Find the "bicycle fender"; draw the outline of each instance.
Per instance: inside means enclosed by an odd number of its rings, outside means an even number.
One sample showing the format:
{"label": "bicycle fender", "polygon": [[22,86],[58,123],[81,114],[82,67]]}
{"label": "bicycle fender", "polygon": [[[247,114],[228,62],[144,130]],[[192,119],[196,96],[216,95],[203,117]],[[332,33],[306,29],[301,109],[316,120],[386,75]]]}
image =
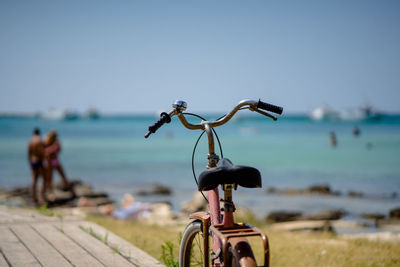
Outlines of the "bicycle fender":
{"label": "bicycle fender", "polygon": [[203,221],[203,220],[206,221],[210,219],[210,214],[206,212],[200,211],[201,212],[197,212],[190,214],[189,219],[194,220],[192,219]]}
{"label": "bicycle fender", "polygon": [[257,266],[253,252],[247,238],[241,237],[237,237],[235,238],[231,238],[229,239],[229,243],[232,249],[235,250],[238,255],[239,259],[240,266],[247,267],[255,267]]}

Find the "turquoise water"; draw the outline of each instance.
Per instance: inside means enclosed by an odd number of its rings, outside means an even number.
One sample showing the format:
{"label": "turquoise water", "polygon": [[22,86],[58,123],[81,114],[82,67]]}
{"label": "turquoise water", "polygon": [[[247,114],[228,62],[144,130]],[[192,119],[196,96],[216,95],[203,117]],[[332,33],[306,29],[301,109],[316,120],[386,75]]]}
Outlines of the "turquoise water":
{"label": "turquoise water", "polygon": [[[242,117],[216,129],[222,142],[224,156],[230,158],[234,163],[256,167],[261,171],[263,178],[263,189],[240,189],[235,194],[238,204],[250,207],[262,215],[271,210],[281,209],[300,210],[309,212],[327,208],[342,208],[356,214],[363,212],[386,212],[392,208],[400,205],[400,116],[388,116],[378,122],[344,122],[334,121],[314,122],[309,120],[304,116],[287,116],[275,122],[260,116],[256,117]],[[57,121],[45,121],[34,118],[0,118],[0,187],[9,187],[30,184],[30,172],[26,156],[28,140],[34,127],[40,127],[44,134],[51,129],[57,129],[63,147],[60,158],[69,177],[81,179],[98,189],[107,191],[117,200],[126,192],[133,193],[140,188],[156,182],[172,187],[174,191],[174,196],[156,199],[170,201],[177,211],[181,202],[189,199],[196,188],[191,169],[192,148],[200,132],[187,130],[174,118],[171,124],[166,125],[148,139],[143,138],[147,128],[156,118],[152,116],[109,116],[95,120]],[[332,189],[344,192],[343,196],[333,197],[298,196],[294,197],[271,195],[266,194],[266,188],[273,186],[279,188],[301,188],[320,183],[329,184]],[[203,170],[207,162],[207,145],[203,136],[196,154],[195,166],[198,174]],[[360,199],[352,199],[345,196],[348,189],[364,192],[367,197]],[[329,134],[332,130],[336,133],[338,145],[334,150],[330,147]],[[354,137],[351,132],[356,124],[361,131],[360,137]],[[388,197],[394,192],[399,195],[395,198]],[[210,120],[218,116],[208,116]]]}

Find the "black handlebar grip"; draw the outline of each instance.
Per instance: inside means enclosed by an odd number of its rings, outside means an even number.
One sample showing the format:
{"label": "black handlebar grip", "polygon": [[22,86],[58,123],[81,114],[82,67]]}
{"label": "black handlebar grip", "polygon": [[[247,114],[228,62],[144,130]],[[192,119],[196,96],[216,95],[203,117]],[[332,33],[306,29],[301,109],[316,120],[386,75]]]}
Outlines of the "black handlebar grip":
{"label": "black handlebar grip", "polygon": [[164,112],[163,111],[160,115],[160,119],[157,122],[150,126],[149,127],[148,129],[150,133],[155,133],[162,125],[166,123],[170,123],[171,122],[171,118],[168,113]]}
{"label": "black handlebar grip", "polygon": [[283,111],[283,107],[277,106],[268,103],[262,102],[260,99],[259,102],[257,104],[257,108],[272,112],[277,114],[281,115]]}

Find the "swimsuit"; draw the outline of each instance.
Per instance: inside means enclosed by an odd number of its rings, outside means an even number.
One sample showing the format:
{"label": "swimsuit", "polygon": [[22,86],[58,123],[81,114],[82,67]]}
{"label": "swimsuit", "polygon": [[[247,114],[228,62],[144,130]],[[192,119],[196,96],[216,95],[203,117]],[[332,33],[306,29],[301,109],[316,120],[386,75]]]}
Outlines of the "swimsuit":
{"label": "swimsuit", "polygon": [[31,161],[30,164],[32,169],[35,170],[39,170],[39,167],[40,169],[43,165],[43,164],[42,160],[37,160],[39,161]]}
{"label": "swimsuit", "polygon": [[49,159],[50,166],[54,167],[58,167],[60,165],[58,159]]}
{"label": "swimsuit", "polygon": [[[45,150],[47,154],[52,154],[56,155],[58,154],[60,150],[60,146],[56,143],[56,144],[51,145],[45,148]],[[48,162],[51,167],[58,167],[60,164],[57,158],[51,158],[47,160],[49,161]]]}

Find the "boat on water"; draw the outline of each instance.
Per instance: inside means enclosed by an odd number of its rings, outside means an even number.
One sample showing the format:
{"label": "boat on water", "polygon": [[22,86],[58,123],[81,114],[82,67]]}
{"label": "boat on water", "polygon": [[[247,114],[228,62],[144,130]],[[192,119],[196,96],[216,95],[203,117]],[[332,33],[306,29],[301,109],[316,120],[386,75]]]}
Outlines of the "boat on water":
{"label": "boat on water", "polygon": [[94,108],[91,108],[86,111],[88,112],[86,112],[84,117],[88,119],[93,119],[91,120],[99,119],[100,117],[100,115],[98,111]]}
{"label": "boat on water", "polygon": [[313,120],[317,121],[326,120],[334,120],[338,119],[338,113],[328,106],[322,106],[311,111],[309,115],[309,117]]}
{"label": "boat on water", "polygon": [[364,106],[353,108],[344,109],[339,112],[336,111],[327,106],[320,107],[315,109],[311,111],[309,115],[310,119],[317,121],[326,120],[338,120],[349,121],[372,120],[377,120],[381,119],[383,114],[375,109],[370,105],[364,105]]}
{"label": "boat on water", "polygon": [[79,113],[68,109],[63,110],[52,108],[49,109],[49,110],[45,112],[40,114],[40,119],[47,120],[76,120],[80,118],[80,117]]}
{"label": "boat on water", "polygon": [[377,120],[381,119],[383,114],[375,109],[370,105],[366,105],[361,107],[353,108],[342,110],[339,114],[340,119],[345,121],[366,120]]}

